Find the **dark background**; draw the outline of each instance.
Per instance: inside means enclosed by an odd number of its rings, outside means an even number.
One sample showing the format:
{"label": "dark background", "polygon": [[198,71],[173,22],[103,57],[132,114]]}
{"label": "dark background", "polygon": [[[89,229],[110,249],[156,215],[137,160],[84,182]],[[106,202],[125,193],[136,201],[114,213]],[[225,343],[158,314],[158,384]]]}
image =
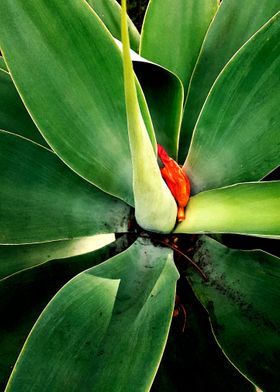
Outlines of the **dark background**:
{"label": "dark background", "polygon": [[[144,16],[145,10],[148,4],[149,0],[127,0],[127,7],[128,13],[130,17],[140,32],[142,24],[142,23]],[[120,4],[121,4],[121,0],[117,0]]]}

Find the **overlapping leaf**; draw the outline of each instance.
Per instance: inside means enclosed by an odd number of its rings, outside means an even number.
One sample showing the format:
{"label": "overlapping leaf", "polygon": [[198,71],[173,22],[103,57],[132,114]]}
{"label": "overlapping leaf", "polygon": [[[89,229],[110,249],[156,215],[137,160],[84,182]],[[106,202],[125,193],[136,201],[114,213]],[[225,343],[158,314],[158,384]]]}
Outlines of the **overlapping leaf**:
{"label": "overlapping leaf", "polygon": [[140,54],[146,58],[165,67],[176,74],[182,82],[186,91],[188,86],[192,72],[208,27],[218,7],[218,0],[210,0],[206,1],[202,0],[178,0],[175,2],[172,0],[151,0],[147,9],[141,35]]}
{"label": "overlapping leaf", "polygon": [[1,68],[0,71],[0,128],[23,136],[32,140],[44,146],[48,146],[30,117],[20,98],[10,77],[10,75]]}
{"label": "overlapping leaf", "polygon": [[119,200],[106,194],[79,177],[63,164],[54,153],[24,138],[0,130],[0,161],[1,181],[0,204],[0,219],[1,223],[0,238],[0,244],[16,244],[42,242],[86,236],[95,234],[122,231],[126,231],[129,211],[129,207]]}
{"label": "overlapping leaf", "polygon": [[278,0],[252,0],[245,2],[242,0],[223,0],[216,15],[211,24],[204,41],[192,78],[184,113],[180,143],[180,162],[184,163],[190,143],[193,130],[199,114],[211,87],[223,68],[230,59],[245,42],[280,9]]}
{"label": "overlapping leaf", "polygon": [[[152,382],[160,360],[171,320],[177,275],[170,250],[158,248],[140,239],[126,251],[104,263],[80,274],[68,283],[54,298],[39,318],[20,355],[6,391],[22,391],[31,383],[33,391],[60,391],[64,388],[68,391],[87,391],[92,389],[106,391],[132,389],[136,391],[148,390]],[[28,371],[32,367],[32,374]]]}
{"label": "overlapping leaf", "polygon": [[[98,15],[114,37],[120,40],[121,38],[121,8],[119,4],[116,0],[86,0],[88,3]],[[128,25],[129,35],[131,47],[133,50],[138,51],[139,43],[140,39],[140,35],[130,18],[128,18]]]}
{"label": "overlapping leaf", "polygon": [[[26,2],[3,0],[0,5],[0,13],[4,15],[0,29],[0,46],[16,86],[36,124],[50,145],[71,168],[89,181],[111,194],[116,195],[133,206],[131,159],[128,141],[123,83],[121,54],[111,35],[85,1],[58,2],[54,0],[30,0]],[[20,30],[14,27],[20,25]]]}
{"label": "overlapping leaf", "polygon": [[[176,159],[178,151],[179,136],[182,114],[184,93],[182,83],[176,75],[164,68],[143,58],[131,50],[130,52],[133,63],[133,67],[145,95],[151,116],[156,137],[157,142],[163,146],[170,156]],[[120,41],[116,41],[119,46],[122,51],[122,45]]]}
{"label": "overlapping leaf", "polygon": [[279,78],[280,70],[280,58],[279,54],[280,46],[279,36],[280,32],[280,12],[251,38],[226,66],[214,85],[206,101],[195,130],[187,159],[183,167],[190,177],[193,193],[241,182],[259,180],[280,164],[280,135],[279,131],[280,113],[278,109],[280,98]]}
{"label": "overlapping leaf", "polygon": [[177,209],[175,201],[171,193],[162,179],[153,147],[143,120],[138,101],[135,80],[131,58],[126,16],[126,2],[122,1],[122,34],[125,93],[130,148],[132,157],[133,175],[133,188],[135,204],[135,214],[138,224],[143,228],[147,230],[168,233],[173,229],[176,221],[176,215]]}
{"label": "overlapping leaf", "polygon": [[115,240],[114,234],[104,234],[90,237],[86,237],[79,239],[73,240],[55,241],[46,243],[38,244],[10,246],[4,245],[0,246],[0,280],[21,270],[32,267],[50,260],[84,254],[94,250]]}
{"label": "overlapping leaf", "polygon": [[256,392],[255,386],[246,379],[233,365],[223,353],[212,333],[207,312],[199,302],[195,296],[192,289],[186,280],[182,278],[178,281],[176,293],[178,295],[176,309],[179,313],[173,319],[162,361],[151,391],[154,392],[181,392],[183,388],[190,391],[203,391],[228,392]]}
{"label": "overlapping leaf", "polygon": [[8,72],[8,70],[4,60],[2,56],[0,56],[0,69],[6,72]]}
{"label": "overlapping leaf", "polygon": [[[155,156],[155,140],[145,99],[132,70],[127,41],[125,55],[128,122],[132,160],[132,167],[125,117],[121,55],[109,33],[83,0],[58,4],[53,0],[2,0],[0,8],[7,16],[0,28],[0,43],[18,89],[35,122],[57,153],[79,176],[72,172],[51,152],[21,137],[0,130],[0,167],[2,174],[0,198],[1,243],[37,242],[85,236],[96,233],[127,230],[129,208],[121,202],[90,185],[82,177],[133,205],[136,198],[136,218],[144,229],[168,232],[174,227],[177,206],[161,178]],[[157,248],[140,238],[129,250],[101,265],[77,276],[62,289],[42,314],[23,349],[6,391],[24,391],[32,385],[34,391],[88,390],[93,389],[108,391],[130,389],[142,391],[150,388],[164,348],[171,317],[177,273],[169,250]],[[258,180],[279,164],[279,135],[276,131],[278,92],[279,17],[276,17],[245,45],[224,70],[212,90],[199,121],[185,168],[191,178],[194,193],[240,181]],[[189,277],[198,296],[210,313],[217,338],[228,356],[245,375],[265,389],[278,386],[277,372],[273,368],[280,344],[275,328],[279,323],[279,292],[276,280],[279,268],[278,260],[267,254],[230,251],[204,237],[195,257],[209,278],[209,283],[202,284],[198,276],[190,271]],[[176,233],[226,232],[275,237],[280,237],[280,193],[279,182],[242,184],[201,193],[191,198],[185,221],[176,228]],[[164,69],[141,62],[139,78],[151,109],[159,142],[176,158],[182,103],[182,87]],[[205,11],[197,26],[185,19],[184,30],[194,31],[196,36],[184,41],[180,23],[175,24],[180,44],[176,48],[173,36],[161,36],[172,40],[172,46],[158,53],[175,64],[170,66],[187,86],[203,37],[217,1],[192,3],[187,13]],[[50,291],[34,304],[33,292],[29,286],[17,305],[31,301],[35,308],[12,316],[3,327],[4,337],[0,359],[5,362],[5,376],[35,319],[50,296],[53,288],[49,283]],[[105,258],[106,250],[101,258],[91,255],[51,262],[14,275],[0,282],[0,292],[15,288],[24,291],[26,282],[39,285],[45,279],[49,266],[59,281],[58,265],[71,276]],[[0,247],[4,275],[37,264],[40,252],[43,261],[73,251],[69,241],[46,244],[19,246],[9,253],[9,247]],[[209,83],[235,50],[247,39],[241,28],[215,65],[197,92],[201,101]],[[114,36],[119,36],[119,22],[116,26],[116,1],[100,2],[88,1]],[[223,22],[218,15],[206,39],[196,71],[207,57],[207,51],[224,27]],[[248,34],[275,9],[275,2],[265,0],[256,13]],[[161,4],[159,11],[166,15],[167,9],[176,20],[181,19],[180,6],[169,8],[165,4],[151,0],[150,11],[155,4]],[[252,3],[233,29],[247,25]],[[238,4],[224,0],[221,9],[234,10]],[[265,341],[256,348],[254,343],[263,331]],[[8,315],[12,301],[0,305]],[[25,122],[26,112],[22,111],[19,130]],[[263,355],[256,368],[252,358]],[[10,107],[18,103],[13,94]],[[160,109],[167,112],[159,119]],[[180,62],[174,55],[180,52]],[[192,87],[197,82],[195,72]],[[23,316],[23,325],[17,322]]]}
{"label": "overlapping leaf", "polygon": [[280,295],[280,259],[261,251],[248,251],[232,250],[207,237],[203,237],[196,253],[195,259],[208,277],[208,282],[202,281],[197,273],[190,270],[188,276],[194,290],[199,299],[208,311],[215,335],[219,343],[228,357],[242,372],[262,389],[276,391],[279,386],[278,360],[280,353],[280,337],[279,333],[280,315],[279,307]]}
{"label": "overlapping leaf", "polygon": [[162,145],[173,159],[177,159],[179,139],[179,133],[182,115],[183,97],[183,89],[180,80],[173,74],[155,64],[135,61],[134,64],[134,68],[145,94],[153,122],[158,143]]}
{"label": "overlapping leaf", "polygon": [[[61,287],[77,274],[102,262],[121,250],[125,243],[122,237],[113,243],[93,252],[61,259],[51,260],[38,266],[24,270],[0,281],[0,310],[1,314],[0,333],[1,337],[0,354],[0,389],[4,390],[12,369],[27,337],[31,329],[44,308]],[[51,251],[53,252],[52,243],[49,243]],[[55,256],[59,256],[58,251]]]}

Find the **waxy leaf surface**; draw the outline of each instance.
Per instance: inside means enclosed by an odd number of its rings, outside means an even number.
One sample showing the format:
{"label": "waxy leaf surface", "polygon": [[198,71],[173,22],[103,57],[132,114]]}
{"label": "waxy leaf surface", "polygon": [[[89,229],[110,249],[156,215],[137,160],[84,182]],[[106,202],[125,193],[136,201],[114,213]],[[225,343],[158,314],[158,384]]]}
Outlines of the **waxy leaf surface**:
{"label": "waxy leaf surface", "polygon": [[198,298],[208,311],[214,333],[218,342],[228,357],[240,371],[263,390],[268,391],[277,391],[280,379],[278,369],[278,364],[280,352],[280,336],[279,332],[280,318],[279,304],[280,300],[280,259],[276,257],[261,251],[243,251],[230,249],[207,237],[202,237],[194,258],[209,279],[205,283],[197,273],[190,269],[187,276]]}
{"label": "waxy leaf surface", "polygon": [[141,34],[140,55],[165,67],[176,74],[183,83],[185,90],[187,90],[191,75],[205,35],[208,27],[218,7],[218,0],[195,0],[197,1],[189,0],[163,0],[151,0],[147,9]]}
{"label": "waxy leaf surface", "polygon": [[[183,163],[186,157],[194,127],[200,112],[210,90],[215,80],[226,64],[242,45],[276,13],[280,8],[278,0],[252,0],[244,2],[243,0],[223,0],[216,15],[212,21],[202,46],[201,50],[192,78],[185,107],[180,142],[180,162]],[[210,128],[209,132],[213,132]]]}
{"label": "waxy leaf surface", "polygon": [[0,204],[0,219],[1,223],[0,244],[17,244],[42,242],[79,237],[111,232],[126,231],[129,207],[121,201],[104,193],[75,174],[52,152],[24,138],[0,130],[0,161],[1,181]]}
{"label": "waxy leaf surface", "polygon": [[280,164],[280,134],[279,130],[280,114],[279,108],[280,96],[280,42],[279,38],[280,30],[280,13],[278,13],[244,45],[236,55],[232,58],[216,81],[205,103],[194,132],[189,152],[184,168],[191,181],[193,193],[241,182],[260,180]]}
{"label": "waxy leaf surface", "polygon": [[[19,357],[8,385],[7,391],[23,391],[31,382],[33,391],[61,391],[62,387],[65,391],[87,391],[93,389],[99,391],[120,391],[130,389],[140,391],[149,390],[159,364],[166,340],[173,309],[176,282],[178,274],[172,259],[171,250],[155,247],[141,238],[127,250],[104,263],[80,274],[63,287],[49,304],[38,320]],[[32,369],[31,374],[28,369]]]}
{"label": "waxy leaf surface", "polygon": [[280,238],[280,181],[270,182],[245,183],[203,192],[191,198],[187,206],[185,221],[178,224],[175,230],[176,233],[235,233],[275,238]]}
{"label": "waxy leaf surface", "polygon": [[3,0],[0,4],[0,14],[5,15],[0,26],[0,46],[14,81],[20,94],[37,126],[53,149],[74,171],[103,190],[120,198],[133,205],[132,177],[131,160],[128,140],[123,82],[121,54],[108,30],[84,0],[74,0],[70,2],[58,2],[54,0]]}

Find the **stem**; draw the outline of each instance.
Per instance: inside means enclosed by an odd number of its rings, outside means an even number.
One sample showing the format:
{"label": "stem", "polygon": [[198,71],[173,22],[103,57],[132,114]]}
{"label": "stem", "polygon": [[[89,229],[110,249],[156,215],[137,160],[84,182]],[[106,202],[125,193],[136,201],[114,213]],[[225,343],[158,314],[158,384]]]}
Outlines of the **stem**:
{"label": "stem", "polygon": [[202,270],[191,258],[175,247],[173,245],[166,243],[163,241],[156,239],[154,239],[158,242],[170,248],[174,251],[176,252],[188,260],[191,264],[200,274],[207,283],[208,279],[208,278]]}

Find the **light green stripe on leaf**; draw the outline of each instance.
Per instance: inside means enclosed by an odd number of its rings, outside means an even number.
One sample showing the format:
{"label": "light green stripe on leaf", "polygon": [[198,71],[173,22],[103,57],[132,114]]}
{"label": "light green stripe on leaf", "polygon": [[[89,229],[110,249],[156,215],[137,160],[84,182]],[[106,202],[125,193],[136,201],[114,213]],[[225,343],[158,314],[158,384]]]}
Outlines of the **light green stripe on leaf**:
{"label": "light green stripe on leaf", "polygon": [[135,84],[135,78],[132,65],[130,53],[129,40],[127,29],[126,10],[126,2],[122,1],[122,32],[124,73],[126,102],[128,127],[133,169],[133,186],[135,205],[135,213],[138,224],[143,228],[147,230],[163,232],[170,232],[175,225],[177,206],[169,190],[161,177],[155,154],[142,117],[138,102]]}
{"label": "light green stripe on leaf", "polygon": [[224,352],[233,364],[256,385],[265,391],[278,391],[280,379],[278,368],[278,360],[280,353],[280,336],[279,332],[280,318],[279,304],[280,300],[280,259],[261,251],[244,251],[230,249],[203,235],[200,241],[194,259],[208,277],[208,282],[203,281],[196,271],[190,269],[187,275],[195,294],[205,307],[209,313],[213,331],[218,342]]}
{"label": "light green stripe on leaf", "polygon": [[47,242],[47,243],[23,245],[0,245],[0,280],[19,271],[36,266],[50,260],[71,257],[87,253],[106,245],[115,240],[114,234],[102,234],[89,237],[84,237],[79,239]]}
{"label": "light green stripe on leaf", "polygon": [[194,132],[188,156],[184,168],[190,178],[193,193],[241,182],[260,180],[280,164],[280,134],[279,130],[280,114],[279,108],[280,96],[280,85],[279,81],[280,67],[280,39],[280,13],[278,13],[247,42],[229,62],[213,86],[205,103]]}
{"label": "light green stripe on leaf", "polygon": [[0,204],[0,220],[1,224],[0,237],[0,244],[18,244],[44,242],[65,239],[69,239],[97,234],[126,231],[129,211],[129,207],[119,200],[104,193],[75,174],[52,152],[24,138],[0,130],[0,163],[1,181]]}
{"label": "light green stripe on leaf", "polygon": [[186,91],[188,86],[192,72],[208,27],[218,7],[218,0],[163,0],[150,0],[146,13],[141,35],[140,55],[165,67],[176,74],[182,82]]}
{"label": "light green stripe on leaf", "polygon": [[[178,273],[172,259],[172,254],[170,250],[157,247],[140,239],[126,251],[105,262],[78,275],[62,288],[45,309],[38,320],[22,350],[7,387],[7,391],[24,391],[32,382],[32,390],[40,392],[49,391],[58,392],[65,388],[68,392],[93,390],[100,391],[123,391],[133,384],[133,391],[145,391],[150,389],[162,355],[171,321]],[[125,357],[125,362],[119,359]]]}
{"label": "light green stripe on leaf", "polygon": [[[86,0],[93,9],[98,15],[103,22],[114,37],[121,40],[121,8],[119,4],[116,0]],[[138,52],[139,43],[140,39],[140,35],[130,18],[128,18],[128,26],[131,48],[137,52]]]}
{"label": "light green stripe on leaf", "polygon": [[280,238],[280,181],[245,183],[208,191],[200,193],[195,196],[191,197],[186,210],[186,219],[176,227],[175,232],[178,233],[234,233],[275,238]]}
{"label": "light green stripe on leaf", "polygon": [[180,162],[183,163],[186,157],[194,127],[207,96],[216,78],[230,59],[246,41],[280,9],[278,0],[252,0],[248,1],[240,0],[223,0],[215,17],[210,26],[206,36],[192,77],[184,112],[180,143]]}

